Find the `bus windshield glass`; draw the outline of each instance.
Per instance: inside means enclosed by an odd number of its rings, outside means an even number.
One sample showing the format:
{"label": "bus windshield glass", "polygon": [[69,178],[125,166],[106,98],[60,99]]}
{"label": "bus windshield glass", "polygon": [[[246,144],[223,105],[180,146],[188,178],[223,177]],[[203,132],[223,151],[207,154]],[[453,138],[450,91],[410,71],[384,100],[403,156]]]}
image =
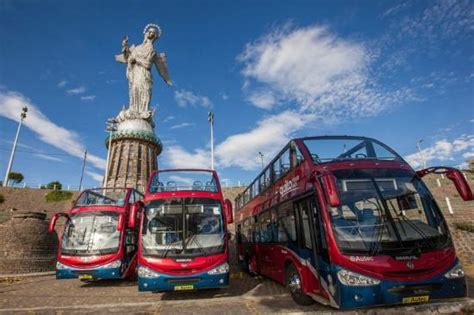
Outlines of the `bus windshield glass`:
{"label": "bus windshield glass", "polygon": [[443,248],[449,245],[450,240],[447,230],[447,225],[434,199],[424,184],[412,171],[396,169],[353,169],[334,171],[341,199],[341,206],[329,208],[330,219],[337,244],[342,252],[348,254],[374,255],[379,253],[390,254],[408,254],[417,253],[425,249],[430,250]]}
{"label": "bus windshield glass", "polygon": [[153,175],[149,188],[149,192],[153,193],[169,191],[195,191],[218,192],[217,184],[212,172],[204,171],[186,171],[172,171],[158,172]]}
{"label": "bus windshield glass", "polygon": [[303,141],[312,157],[313,162],[318,163],[323,163],[337,161],[361,159],[394,160],[401,160],[399,156],[392,150],[381,143],[367,138],[347,137],[327,137],[321,138],[307,139]]}
{"label": "bus windshield glass", "polygon": [[121,206],[125,205],[127,193],[127,189],[120,189],[114,188],[110,189],[104,188],[100,188],[96,189],[84,190],[77,200],[74,206],[91,206],[100,205]]}
{"label": "bus windshield glass", "polygon": [[221,252],[224,250],[225,233],[223,227],[223,220],[220,202],[218,200],[207,198],[172,198],[174,199],[154,200],[147,205],[142,232],[142,246],[144,255],[164,257],[171,256],[204,256]]}
{"label": "bus windshield glass", "polygon": [[62,254],[71,255],[92,255],[107,254],[117,252],[119,248],[120,233],[117,229],[119,218],[119,214],[111,211],[95,211],[93,212],[83,212],[71,215],[66,225],[62,240],[61,249]]}

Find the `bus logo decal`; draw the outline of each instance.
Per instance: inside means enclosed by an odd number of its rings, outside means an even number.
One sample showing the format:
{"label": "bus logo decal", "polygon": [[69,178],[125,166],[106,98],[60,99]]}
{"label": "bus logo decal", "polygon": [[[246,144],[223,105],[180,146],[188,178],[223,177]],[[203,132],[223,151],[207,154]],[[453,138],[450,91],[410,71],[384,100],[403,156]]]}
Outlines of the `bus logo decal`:
{"label": "bus logo decal", "polygon": [[298,189],[298,185],[297,184],[299,180],[299,176],[295,176],[295,177],[289,180],[285,180],[285,182],[279,189],[280,197],[285,195],[293,191]]}

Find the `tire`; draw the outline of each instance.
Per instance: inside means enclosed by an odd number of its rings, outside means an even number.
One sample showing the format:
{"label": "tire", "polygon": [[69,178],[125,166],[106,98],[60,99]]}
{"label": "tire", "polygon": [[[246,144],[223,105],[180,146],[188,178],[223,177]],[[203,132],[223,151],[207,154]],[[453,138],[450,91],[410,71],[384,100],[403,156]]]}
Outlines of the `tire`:
{"label": "tire", "polygon": [[292,263],[287,267],[286,276],[286,285],[294,301],[299,305],[308,306],[316,302],[309,296],[304,293],[301,287],[301,278],[296,268]]}

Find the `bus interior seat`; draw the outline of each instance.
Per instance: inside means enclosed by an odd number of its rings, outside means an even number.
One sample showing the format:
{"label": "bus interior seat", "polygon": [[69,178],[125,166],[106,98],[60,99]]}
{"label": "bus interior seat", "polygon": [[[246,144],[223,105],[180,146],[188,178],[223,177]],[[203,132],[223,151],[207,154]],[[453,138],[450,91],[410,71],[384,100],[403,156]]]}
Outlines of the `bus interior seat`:
{"label": "bus interior seat", "polygon": [[167,189],[165,190],[170,191],[175,191],[177,190],[177,186],[175,181],[170,181],[168,182],[167,183]]}
{"label": "bus interior seat", "polygon": [[366,209],[362,209],[357,212],[357,217],[360,225],[360,223],[363,223],[365,225],[373,225],[377,221],[377,217],[374,214],[374,210],[372,209],[364,208]]}
{"label": "bus interior seat", "polygon": [[200,181],[194,181],[194,182],[192,186],[192,190],[203,190],[203,183]]}

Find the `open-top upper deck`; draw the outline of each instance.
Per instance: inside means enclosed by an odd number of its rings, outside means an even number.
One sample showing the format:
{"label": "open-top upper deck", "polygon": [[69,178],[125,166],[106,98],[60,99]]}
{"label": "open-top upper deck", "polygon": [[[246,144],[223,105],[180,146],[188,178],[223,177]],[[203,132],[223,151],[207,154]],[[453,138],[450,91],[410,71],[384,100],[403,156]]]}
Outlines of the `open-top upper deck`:
{"label": "open-top upper deck", "polygon": [[181,194],[196,194],[203,195],[210,194],[212,195],[217,194],[221,195],[222,194],[219,180],[216,171],[205,169],[169,169],[167,170],[159,170],[152,173],[149,180],[146,191],[147,197],[151,195],[158,197],[159,196],[163,196]]}
{"label": "open-top upper deck", "polygon": [[325,172],[340,168],[377,168],[382,167],[411,169],[409,165],[393,150],[381,142],[371,138],[354,136],[318,136],[292,139],[260,173],[248,187],[236,199],[236,210],[240,209],[257,197],[264,198],[250,207],[254,207],[264,203],[270,199],[272,204],[284,196],[291,196],[294,191],[306,191],[309,177],[315,171]]}

